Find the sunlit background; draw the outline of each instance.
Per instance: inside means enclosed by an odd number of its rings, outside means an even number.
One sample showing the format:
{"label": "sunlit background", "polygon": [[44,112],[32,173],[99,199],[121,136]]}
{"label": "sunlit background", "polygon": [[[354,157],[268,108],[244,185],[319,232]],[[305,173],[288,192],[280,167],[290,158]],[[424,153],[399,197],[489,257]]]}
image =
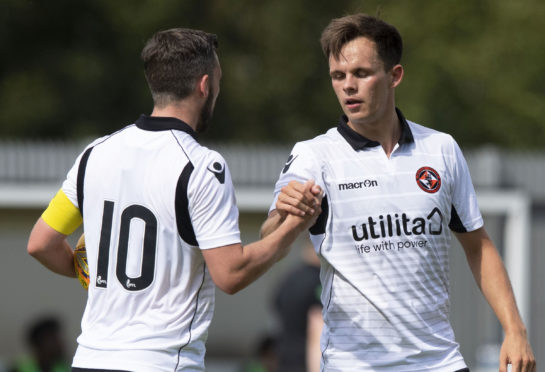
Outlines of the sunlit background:
{"label": "sunlit background", "polygon": [[[201,142],[223,153],[232,171],[240,207],[243,241],[255,240],[261,222],[265,219],[275,180],[294,142],[312,137],[335,125],[341,112],[328,80],[327,63],[319,46],[320,33],[332,18],[359,11],[374,14],[395,25],[403,36],[405,77],[397,92],[396,103],[408,119],[453,135],[466,154],[487,227],[504,256],[539,365],[545,363],[545,222],[545,2],[538,0],[493,0],[329,1],[169,0],[161,1],[59,0],[51,1],[1,0],[0,11],[0,233],[0,370],[28,352],[24,334],[30,322],[43,315],[55,315],[62,321],[69,355],[74,351],[86,295],[75,280],[58,277],[44,269],[26,254],[26,242],[30,229],[60,185],[75,158],[89,140],[117,130],[153,108],[142,70],[140,52],[146,40],[157,30],[178,27],[198,28],[218,35],[223,78],[211,129],[201,137]],[[217,307],[208,342],[207,364],[210,371],[239,371],[253,358],[260,339],[276,331],[277,321],[271,307],[271,296],[282,275],[301,258],[299,241],[290,255],[256,283],[233,297],[217,291]],[[500,325],[478,291],[459,248],[456,244],[451,253],[452,322],[466,360],[475,371],[495,370],[502,336]]]}

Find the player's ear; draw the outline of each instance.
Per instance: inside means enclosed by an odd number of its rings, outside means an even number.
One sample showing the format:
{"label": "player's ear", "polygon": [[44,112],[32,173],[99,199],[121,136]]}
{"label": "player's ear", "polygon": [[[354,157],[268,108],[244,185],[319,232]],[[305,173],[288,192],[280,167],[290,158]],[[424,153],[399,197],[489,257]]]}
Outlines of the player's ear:
{"label": "player's ear", "polygon": [[204,74],[199,80],[197,84],[198,90],[200,95],[207,97],[210,91],[210,79],[208,74]]}
{"label": "player's ear", "polygon": [[391,73],[391,87],[394,88],[398,86],[401,82],[403,78],[404,72],[402,65],[398,64],[392,68]]}

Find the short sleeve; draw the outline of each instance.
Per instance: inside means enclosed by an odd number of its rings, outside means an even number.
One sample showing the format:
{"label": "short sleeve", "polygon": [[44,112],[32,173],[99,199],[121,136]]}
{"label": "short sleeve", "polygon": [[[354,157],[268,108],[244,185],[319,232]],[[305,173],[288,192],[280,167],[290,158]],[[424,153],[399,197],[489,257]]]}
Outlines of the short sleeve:
{"label": "short sleeve", "polygon": [[461,150],[456,142],[452,139],[454,152],[453,161],[454,161],[452,173],[453,179],[452,202],[451,217],[449,225],[450,229],[456,232],[466,232],[473,231],[483,226],[483,219],[478,206],[477,199],[467,164]]}
{"label": "short sleeve", "polygon": [[62,190],[63,192],[73,205],[79,208],[77,194],[77,179],[79,166],[83,153],[81,153],[77,158],[72,167],[68,172],[65,180],[62,185]]}
{"label": "short sleeve", "polygon": [[59,191],[51,201],[48,207],[42,216],[51,227],[60,232],[67,235],[71,234],[82,222],[82,218],[78,203],[77,181],[81,160],[85,153],[94,145],[95,141],[87,147],[76,159],[68,173]]}
{"label": "short sleeve", "polygon": [[68,171],[66,179],[63,183],[61,188],[64,193],[68,198],[77,208],[81,208],[78,202],[78,196],[77,183],[79,170],[82,159],[86,154],[89,154],[89,150],[93,148],[97,144],[103,141],[109,136],[105,136],[96,139],[91,143],[79,154],[70,170]]}
{"label": "short sleeve", "polygon": [[196,168],[189,182],[189,212],[196,240],[201,249],[209,249],[241,242],[238,221],[239,214],[230,172],[228,167],[222,156],[215,152],[211,152],[200,166]]}
{"label": "short sleeve", "polygon": [[325,190],[321,168],[315,157],[311,148],[305,142],[298,142],[293,148],[287,160],[280,173],[279,178],[275,185],[273,201],[269,209],[269,212],[275,209],[276,202],[281,189],[293,180],[302,183],[312,179],[323,189]]}

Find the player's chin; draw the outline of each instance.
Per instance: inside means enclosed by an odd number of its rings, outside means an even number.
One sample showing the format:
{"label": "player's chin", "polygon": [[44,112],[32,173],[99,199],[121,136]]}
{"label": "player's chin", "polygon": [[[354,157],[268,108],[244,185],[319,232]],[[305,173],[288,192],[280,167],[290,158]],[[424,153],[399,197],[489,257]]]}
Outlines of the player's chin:
{"label": "player's chin", "polygon": [[345,115],[347,116],[350,123],[364,125],[362,124],[378,122],[377,121],[379,116],[378,116],[376,112],[375,112],[362,108],[363,109],[353,112],[348,111],[347,113],[345,110]]}
{"label": "player's chin", "polygon": [[359,111],[351,112],[353,111],[345,111],[345,115],[347,116],[349,122],[355,124],[362,123],[360,122],[365,122],[366,120],[367,115],[366,114]]}

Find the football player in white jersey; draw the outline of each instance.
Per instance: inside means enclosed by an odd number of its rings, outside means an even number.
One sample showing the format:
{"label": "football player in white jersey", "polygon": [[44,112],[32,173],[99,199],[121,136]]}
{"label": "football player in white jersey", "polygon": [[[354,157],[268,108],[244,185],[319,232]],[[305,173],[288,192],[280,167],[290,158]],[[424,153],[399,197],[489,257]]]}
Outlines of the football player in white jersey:
{"label": "football player in white jersey", "polygon": [[298,234],[311,225],[320,211],[320,195],[316,200],[315,211],[304,216],[288,216],[276,232],[257,242],[242,247],[238,225],[238,213],[229,169],[221,155],[200,145],[195,134],[204,131],[209,121],[220,89],[221,69],[216,52],[217,40],[215,35],[188,29],[172,29],[156,33],[147,43],[142,52],[145,73],[155,106],[150,116],[142,115],[135,122],[114,133],[93,141],[76,160],[61,188],[35,225],[29,237],[28,252],[49,269],[65,276],[74,277],[73,252],[66,239],[83,221],[89,271],[88,300],[82,320],[82,331],[72,365],[74,371],[120,370],[125,371],[204,371],[205,342],[214,307],[214,285],[231,295],[248,285],[284,256]]}
{"label": "football player in white jersey", "polygon": [[476,281],[501,323],[506,336],[500,352],[500,371],[506,371],[509,363],[514,371],[536,371],[535,359],[528,341],[526,329],[520,317],[507,274],[496,248],[485,231],[466,163],[457,144],[450,136],[408,121],[395,106],[394,90],[402,81],[404,70],[401,64],[402,38],[394,27],[374,17],[358,13],[333,20],[324,30],[321,40],[323,50],[329,62],[329,73],[333,88],[344,113],[337,127],[313,139],[296,143],[276,185],[275,198],[261,232],[264,237],[273,231],[291,214],[309,212],[318,189],[304,181],[312,178],[323,191],[322,214],[309,233],[321,260],[322,299],[325,323],[322,334],[322,371],[468,371],[449,322],[448,274],[448,249],[452,230],[461,243]]}

